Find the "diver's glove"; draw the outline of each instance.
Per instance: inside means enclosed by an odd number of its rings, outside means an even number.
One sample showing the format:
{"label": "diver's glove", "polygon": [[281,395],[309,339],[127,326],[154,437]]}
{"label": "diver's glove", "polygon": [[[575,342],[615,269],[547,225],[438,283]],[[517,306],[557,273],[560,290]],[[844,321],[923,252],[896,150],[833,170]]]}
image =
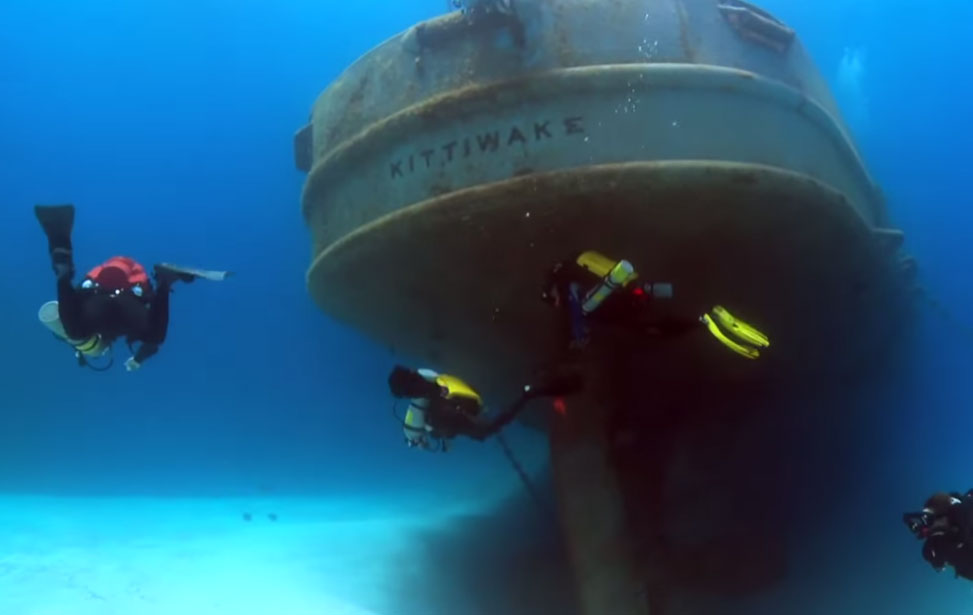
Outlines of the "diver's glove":
{"label": "diver's glove", "polygon": [[130,357],[124,363],[125,370],[129,372],[137,371],[141,366],[141,365],[134,357]]}

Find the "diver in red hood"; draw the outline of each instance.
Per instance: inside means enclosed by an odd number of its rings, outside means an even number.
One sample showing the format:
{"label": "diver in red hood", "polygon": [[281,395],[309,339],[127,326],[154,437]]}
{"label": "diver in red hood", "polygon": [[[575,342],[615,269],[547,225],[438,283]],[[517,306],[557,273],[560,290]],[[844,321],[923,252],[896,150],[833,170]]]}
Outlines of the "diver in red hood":
{"label": "diver in red hood", "polygon": [[[52,264],[57,280],[57,302],[45,305],[40,314],[42,322],[58,336],[72,345],[81,365],[88,365],[87,359],[102,356],[109,352],[114,340],[125,337],[130,347],[137,341],[139,346],[125,363],[126,371],[135,371],[147,359],[155,354],[166,337],[169,318],[169,296],[173,284],[179,280],[190,284],[198,277],[214,280],[224,280],[230,273],[182,268],[166,264],[157,264],[154,268],[155,283],[154,287],[144,267],[133,259],[117,255],[88,272],[78,287],[73,284],[74,270],[71,238],[75,211],[73,205],[37,206],[34,211],[47,237]],[[50,306],[57,308],[44,312]]]}

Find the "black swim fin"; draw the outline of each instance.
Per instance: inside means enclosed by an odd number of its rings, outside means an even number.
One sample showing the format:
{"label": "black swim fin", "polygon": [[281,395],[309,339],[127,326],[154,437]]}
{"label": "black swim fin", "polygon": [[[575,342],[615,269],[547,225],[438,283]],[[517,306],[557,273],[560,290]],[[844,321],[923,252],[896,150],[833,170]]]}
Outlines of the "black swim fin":
{"label": "black swim fin", "polygon": [[73,228],[75,213],[74,205],[67,204],[65,205],[34,205],[35,215],[40,223],[53,248],[62,246],[52,245],[56,242],[66,240],[69,244]]}
{"label": "black swim fin", "polygon": [[50,254],[53,268],[58,279],[73,277],[74,271],[71,236],[73,229],[75,210],[74,205],[35,205],[35,214],[43,229],[48,240]]}
{"label": "black swim fin", "polygon": [[179,280],[189,283],[198,278],[214,281],[222,281],[233,275],[233,272],[226,271],[210,270],[178,266],[167,263],[155,264],[155,272],[157,279],[165,279],[171,282]]}

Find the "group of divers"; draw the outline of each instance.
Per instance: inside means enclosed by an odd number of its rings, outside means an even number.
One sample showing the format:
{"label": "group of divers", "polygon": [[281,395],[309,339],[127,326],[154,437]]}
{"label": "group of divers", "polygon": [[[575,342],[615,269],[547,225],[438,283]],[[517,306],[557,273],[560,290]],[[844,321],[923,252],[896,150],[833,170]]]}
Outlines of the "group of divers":
{"label": "group of divers", "polygon": [[[34,210],[48,241],[49,254],[56,279],[57,299],[43,305],[38,318],[62,341],[71,346],[80,365],[102,370],[111,367],[112,345],[123,338],[133,354],[123,363],[126,371],[136,371],[164,344],[169,322],[169,296],[176,282],[191,283],[198,279],[223,281],[231,272],[204,270],[162,263],[154,265],[151,277],[145,268],[132,258],[116,255],[91,270],[76,285],[72,243],[75,209],[73,205],[37,205]],[[758,359],[770,343],[766,335],[717,305],[700,316],[681,320],[668,316],[661,320],[653,304],[672,295],[672,285],[640,283],[636,269],[627,259],[616,260],[591,250],[553,264],[544,280],[540,296],[559,314],[565,349],[581,352],[601,329],[623,327],[634,335],[679,336],[701,331],[710,333],[720,344],[745,359]],[[396,365],[387,379],[392,397],[409,402],[401,422],[407,446],[430,451],[446,451],[450,442],[459,436],[482,441],[494,436],[518,417],[531,400],[549,398],[557,409],[565,397],[580,393],[585,385],[581,376],[573,371],[553,371],[524,387],[517,399],[497,413],[489,413],[475,389],[456,376]],[[952,565],[956,575],[973,580],[973,489],[965,493],[933,493],[920,511],[903,515],[909,530],[924,543],[921,555],[938,572]]]}

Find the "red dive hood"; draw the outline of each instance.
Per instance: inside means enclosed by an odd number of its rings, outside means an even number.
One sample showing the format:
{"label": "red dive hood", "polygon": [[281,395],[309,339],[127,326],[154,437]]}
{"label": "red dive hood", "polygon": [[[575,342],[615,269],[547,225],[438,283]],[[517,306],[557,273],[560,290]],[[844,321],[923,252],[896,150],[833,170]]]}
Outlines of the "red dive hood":
{"label": "red dive hood", "polygon": [[96,282],[100,287],[111,291],[128,289],[138,285],[149,287],[149,277],[144,267],[133,259],[122,256],[115,256],[88,272],[86,277]]}

